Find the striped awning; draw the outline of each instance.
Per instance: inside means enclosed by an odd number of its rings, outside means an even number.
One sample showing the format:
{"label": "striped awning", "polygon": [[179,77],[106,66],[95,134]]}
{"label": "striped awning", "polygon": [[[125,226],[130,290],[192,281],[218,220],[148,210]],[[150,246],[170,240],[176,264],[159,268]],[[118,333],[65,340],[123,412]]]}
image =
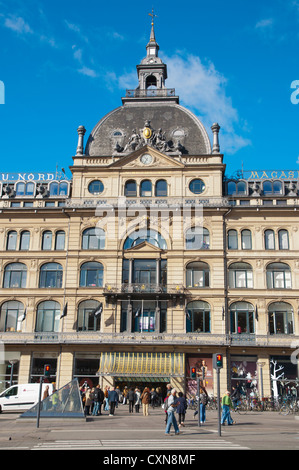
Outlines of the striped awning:
{"label": "striped awning", "polygon": [[180,377],[184,377],[184,355],[180,353],[159,353],[125,352],[101,352],[100,365],[98,372],[99,375],[105,375],[133,377],[168,377],[173,376]]}

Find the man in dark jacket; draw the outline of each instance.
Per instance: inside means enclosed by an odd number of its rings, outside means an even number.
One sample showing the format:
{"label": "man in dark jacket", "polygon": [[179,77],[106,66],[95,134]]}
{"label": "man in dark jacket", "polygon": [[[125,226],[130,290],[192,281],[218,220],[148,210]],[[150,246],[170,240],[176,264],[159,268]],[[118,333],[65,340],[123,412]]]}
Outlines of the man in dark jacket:
{"label": "man in dark jacket", "polygon": [[129,413],[133,412],[134,407],[134,403],[136,400],[136,396],[133,388],[130,388],[129,392],[128,393],[127,398],[129,402]]}
{"label": "man in dark jacket", "polygon": [[111,391],[108,392],[108,399],[110,407],[110,411],[109,416],[114,416],[115,408],[118,401],[118,396],[117,392],[116,392],[114,387],[112,387]]}
{"label": "man in dark jacket", "polygon": [[92,414],[94,416],[101,415],[101,409],[104,399],[104,394],[100,387],[100,385],[97,385],[94,392],[94,406]]}

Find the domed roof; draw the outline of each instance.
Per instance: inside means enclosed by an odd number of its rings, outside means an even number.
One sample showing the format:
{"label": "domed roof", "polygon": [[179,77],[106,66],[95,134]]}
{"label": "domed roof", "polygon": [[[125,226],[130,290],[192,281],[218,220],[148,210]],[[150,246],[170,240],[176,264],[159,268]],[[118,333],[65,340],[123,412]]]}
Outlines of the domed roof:
{"label": "domed roof", "polygon": [[[190,111],[175,102],[157,102],[144,100],[135,102],[126,103],[122,106],[112,111],[99,121],[93,130],[87,142],[85,152],[86,156],[97,156],[126,155],[136,149],[129,145],[134,134],[140,137],[139,146],[148,144],[154,146],[163,152],[172,155],[180,153],[194,156],[198,155],[211,154],[211,147],[208,135],[204,127],[197,117]],[[144,127],[150,127],[153,135],[160,135],[161,148],[157,147],[156,142],[145,141],[142,136]]]}

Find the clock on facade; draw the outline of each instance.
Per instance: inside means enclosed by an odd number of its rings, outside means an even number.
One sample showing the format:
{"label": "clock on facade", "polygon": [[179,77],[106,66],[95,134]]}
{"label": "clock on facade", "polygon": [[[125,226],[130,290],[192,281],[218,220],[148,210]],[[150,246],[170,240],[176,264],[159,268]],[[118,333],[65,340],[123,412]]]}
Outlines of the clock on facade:
{"label": "clock on facade", "polygon": [[151,155],[149,154],[143,154],[140,159],[141,161],[144,165],[148,165],[151,164],[153,159]]}

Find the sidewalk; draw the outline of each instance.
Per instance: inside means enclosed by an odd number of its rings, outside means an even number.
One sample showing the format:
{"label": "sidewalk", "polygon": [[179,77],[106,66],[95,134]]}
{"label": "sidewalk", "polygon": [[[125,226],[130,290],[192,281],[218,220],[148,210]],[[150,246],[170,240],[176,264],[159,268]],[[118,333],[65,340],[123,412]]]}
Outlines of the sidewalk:
{"label": "sidewalk", "polygon": [[299,449],[299,429],[298,422],[293,415],[283,416],[273,412],[251,412],[246,415],[239,415],[233,412],[233,417],[237,424],[232,426],[224,426],[221,430],[221,436],[218,436],[218,416],[216,411],[207,411],[207,423],[199,428],[197,419],[193,419],[193,411],[187,410],[185,426],[181,428],[182,434],[175,436],[172,428],[170,436],[165,436],[165,412],[160,408],[150,409],[150,414],[147,418],[141,414],[129,413],[127,405],[119,405],[113,417],[106,412],[102,416],[94,417],[90,416],[86,419],[64,420],[40,418],[40,427],[36,429],[36,421],[24,419],[17,419],[19,415],[6,413],[0,414],[0,450],[4,448],[33,448],[38,445],[53,445],[59,442],[61,446],[66,445],[78,446],[93,443],[100,448],[149,449],[166,447],[173,450],[205,447],[222,448],[226,445],[252,449]]}

